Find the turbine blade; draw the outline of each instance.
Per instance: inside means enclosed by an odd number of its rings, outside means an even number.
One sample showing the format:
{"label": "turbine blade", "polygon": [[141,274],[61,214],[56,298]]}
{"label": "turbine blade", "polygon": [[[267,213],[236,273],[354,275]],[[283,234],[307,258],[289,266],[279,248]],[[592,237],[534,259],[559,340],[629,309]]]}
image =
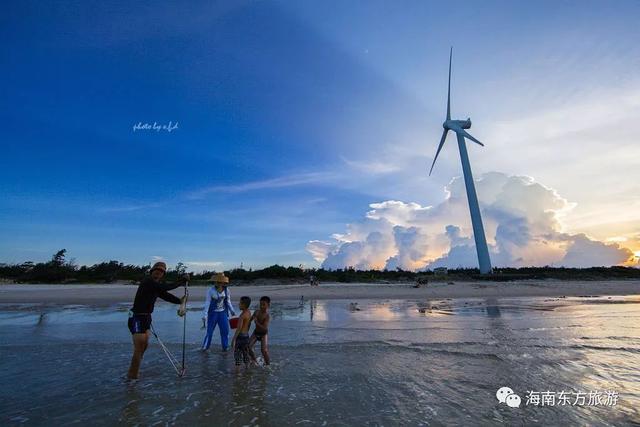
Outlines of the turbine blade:
{"label": "turbine blade", "polygon": [[450,107],[450,95],[451,77],[451,73],[452,53],[452,48],[451,46],[450,55],[449,72],[448,87],[447,108],[447,120],[451,120]]}
{"label": "turbine blade", "polygon": [[431,173],[435,164],[437,158],[442,148],[447,136],[448,130],[449,129],[444,129],[438,148],[435,156],[430,170],[429,175],[431,175]]}
{"label": "turbine blade", "polygon": [[485,145],[478,140],[463,129],[461,129],[457,132],[461,132],[465,137],[482,146],[484,146]]}

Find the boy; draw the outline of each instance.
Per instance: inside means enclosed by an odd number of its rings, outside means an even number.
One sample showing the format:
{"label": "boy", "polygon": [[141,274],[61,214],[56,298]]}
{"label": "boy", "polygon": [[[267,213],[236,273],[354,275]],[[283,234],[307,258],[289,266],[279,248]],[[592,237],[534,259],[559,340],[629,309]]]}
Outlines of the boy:
{"label": "boy", "polygon": [[255,323],[255,327],[249,343],[249,350],[251,358],[255,361],[256,359],[253,349],[257,341],[261,341],[261,352],[263,356],[265,364],[269,365],[270,361],[268,349],[268,328],[270,320],[270,316],[268,311],[270,306],[270,299],[267,295],[260,298],[260,309],[255,311],[252,317]]}
{"label": "boy", "polygon": [[231,345],[234,350],[234,357],[236,366],[240,366],[242,360],[247,365],[250,359],[249,348],[249,330],[251,322],[251,314],[249,310],[249,307],[251,303],[251,299],[244,295],[240,300],[239,306],[241,310],[241,313],[239,317],[239,323],[233,338]]}

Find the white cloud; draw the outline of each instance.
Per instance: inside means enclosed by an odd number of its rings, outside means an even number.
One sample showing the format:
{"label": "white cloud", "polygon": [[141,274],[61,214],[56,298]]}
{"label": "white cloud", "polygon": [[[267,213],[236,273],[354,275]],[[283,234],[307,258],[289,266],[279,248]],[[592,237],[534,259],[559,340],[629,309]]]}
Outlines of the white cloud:
{"label": "white cloud", "polygon": [[188,261],[184,263],[190,267],[203,268],[216,268],[222,266],[223,263],[219,261]]}
{"label": "white cloud", "polygon": [[[334,234],[329,242],[315,240],[308,243],[307,250],[326,268],[341,268],[351,266],[362,269],[375,268],[399,268],[415,270],[427,267],[445,266],[452,267],[476,267],[477,260],[463,179],[458,177],[453,179],[445,189],[445,200],[437,205],[424,207],[419,204],[391,200],[373,204],[362,220],[349,224],[345,234]],[[609,244],[593,240],[583,234],[569,234],[563,231],[562,216],[575,206],[562,197],[553,189],[536,182],[533,178],[522,176],[509,176],[503,173],[491,172],[481,176],[476,182],[486,234],[494,266],[529,266],[560,265],[581,267],[595,265],[615,265],[627,262],[634,256],[631,251],[614,243]]]}
{"label": "white cloud", "polygon": [[342,161],[350,167],[360,172],[368,174],[386,174],[398,171],[400,167],[396,164],[387,161],[381,161],[373,160],[369,161],[355,160],[351,160],[341,157]]}
{"label": "white cloud", "polygon": [[598,241],[591,240],[584,233],[573,236],[573,241],[560,264],[564,265],[578,267],[605,266],[620,264],[620,259],[627,260],[635,255],[629,249],[620,247],[617,243],[608,244]]}
{"label": "white cloud", "polygon": [[601,89],[592,93],[581,94],[577,99],[565,100],[562,104],[553,102],[538,111],[521,111],[501,121],[486,121],[482,127],[482,135],[492,155],[475,156],[474,161],[474,170],[488,170],[496,168],[517,174],[534,170],[536,177],[550,183],[567,197],[579,202],[578,206],[567,214],[567,222],[572,232],[578,233],[588,227],[589,231],[595,231],[601,239],[607,238],[597,230],[607,223],[619,223],[638,220],[637,182],[640,177],[640,170],[637,166],[637,159],[640,154],[638,139],[633,126],[629,126],[640,113],[640,81]]}
{"label": "white cloud", "polygon": [[318,240],[313,240],[308,242],[306,246],[307,251],[309,252],[316,261],[321,262],[325,260],[332,251],[338,249],[339,245],[326,242]]}
{"label": "white cloud", "polygon": [[313,172],[308,173],[289,175],[258,181],[253,181],[240,184],[222,185],[211,186],[191,192],[186,197],[190,199],[200,199],[209,194],[216,193],[240,193],[258,190],[276,189],[297,186],[317,184],[328,182],[334,178],[334,174],[327,172]]}
{"label": "white cloud", "polygon": [[187,261],[183,263],[192,271],[197,272],[209,271],[213,270],[218,271],[224,269],[223,262],[217,261]]}
{"label": "white cloud", "polygon": [[164,203],[146,203],[148,204],[128,205],[109,207],[100,208],[98,212],[107,213],[120,213],[133,212],[143,210],[149,210],[153,209],[158,208],[164,205]]}

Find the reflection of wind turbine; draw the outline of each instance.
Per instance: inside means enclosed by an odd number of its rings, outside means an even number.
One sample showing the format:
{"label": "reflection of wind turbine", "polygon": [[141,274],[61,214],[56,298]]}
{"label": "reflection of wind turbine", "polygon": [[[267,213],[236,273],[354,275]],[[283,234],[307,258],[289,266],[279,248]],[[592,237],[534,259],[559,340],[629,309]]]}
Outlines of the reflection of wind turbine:
{"label": "reflection of wind turbine", "polygon": [[471,128],[471,121],[469,117],[467,120],[452,120],[450,112],[450,99],[452,48],[451,47],[449,69],[449,78],[446,119],[443,125],[444,130],[440,142],[429,173],[430,176],[436,160],[444,144],[449,130],[455,132],[457,137],[468,201],[471,216],[473,231],[481,275],[491,273],[492,269],[481,216],[477,197],[465,142],[465,137],[482,146],[485,146],[465,130]]}

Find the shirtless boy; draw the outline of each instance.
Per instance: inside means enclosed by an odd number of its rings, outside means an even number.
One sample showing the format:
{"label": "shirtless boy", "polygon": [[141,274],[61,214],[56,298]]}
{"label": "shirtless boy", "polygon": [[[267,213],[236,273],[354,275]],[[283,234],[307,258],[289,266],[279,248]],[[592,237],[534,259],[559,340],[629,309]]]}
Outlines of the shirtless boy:
{"label": "shirtless boy", "polygon": [[260,298],[260,309],[254,312],[252,318],[255,324],[254,331],[249,342],[249,349],[250,355],[253,360],[256,360],[253,348],[258,340],[261,342],[261,351],[265,364],[269,366],[270,360],[268,349],[268,328],[270,320],[269,310],[270,306],[270,299],[267,295]]}
{"label": "shirtless boy", "polygon": [[241,313],[239,317],[239,323],[231,343],[231,346],[234,350],[234,357],[236,366],[240,366],[242,361],[247,366],[250,360],[249,345],[249,330],[252,318],[249,309],[251,303],[251,299],[244,295],[240,300],[239,306],[241,310]]}

